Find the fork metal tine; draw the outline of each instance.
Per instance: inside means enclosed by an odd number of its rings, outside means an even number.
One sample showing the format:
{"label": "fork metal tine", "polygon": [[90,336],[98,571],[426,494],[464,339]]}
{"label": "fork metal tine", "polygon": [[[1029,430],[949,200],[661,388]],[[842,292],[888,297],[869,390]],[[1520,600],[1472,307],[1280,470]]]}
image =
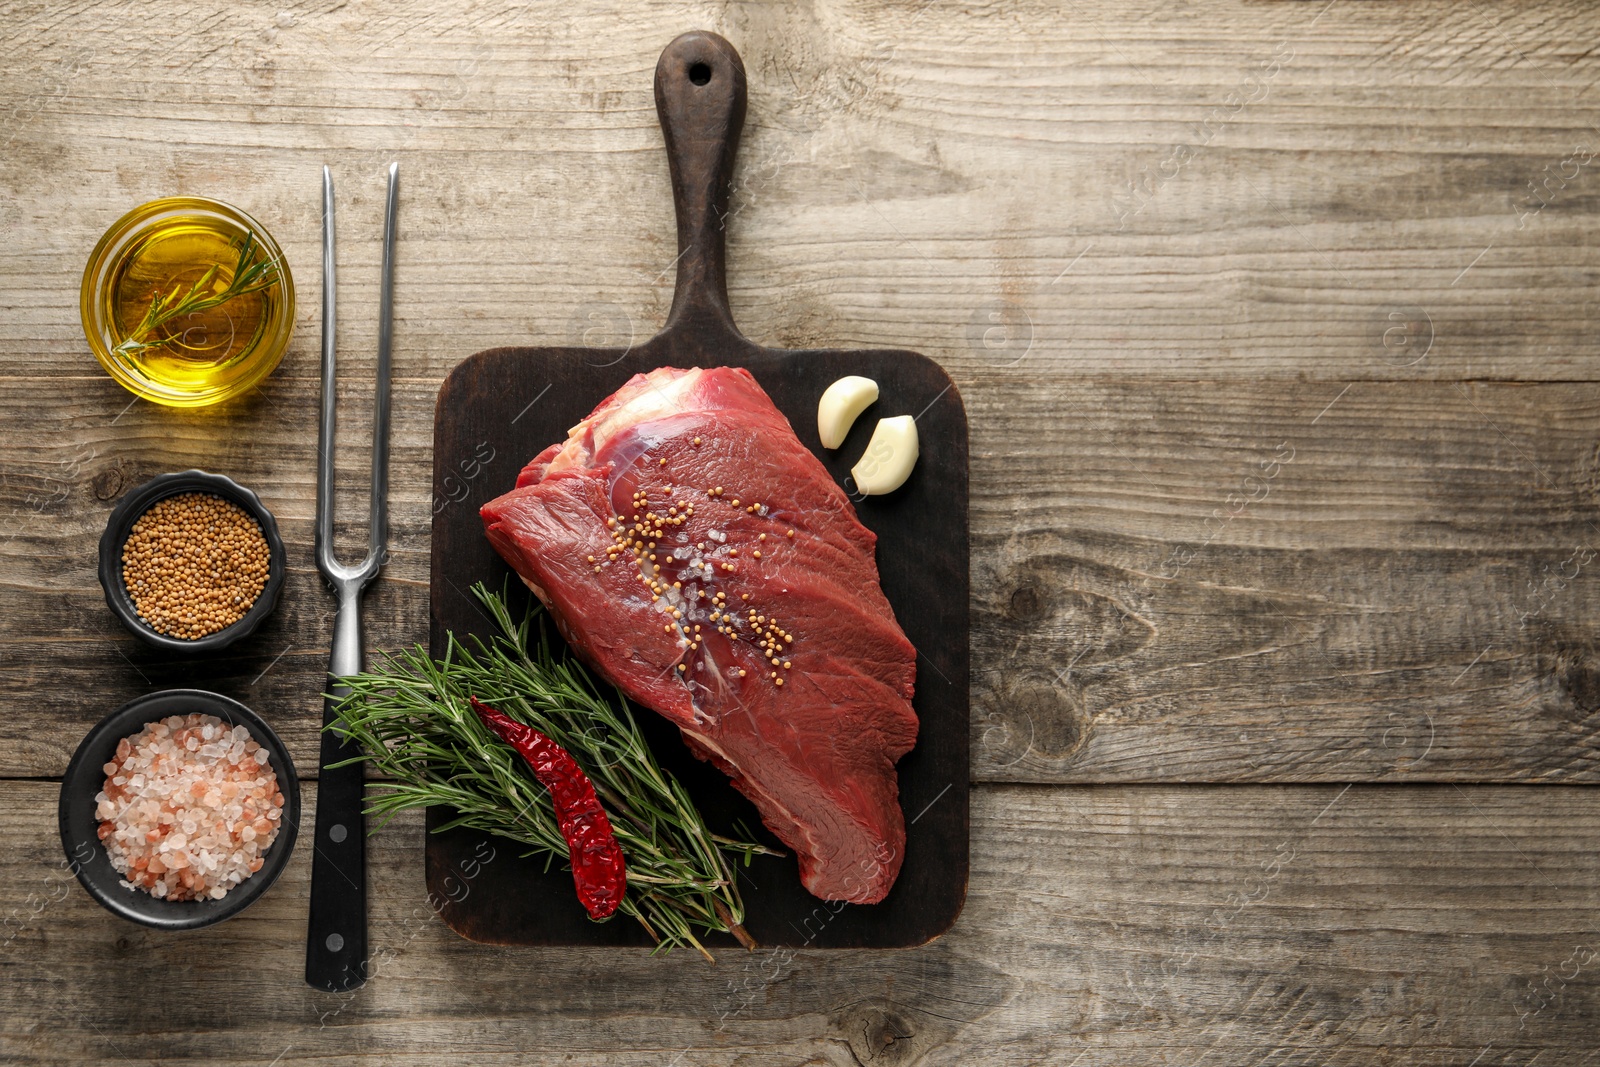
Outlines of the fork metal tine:
{"label": "fork metal tine", "polygon": [[335,447],[337,418],[335,205],[331,170],[323,167],[323,307],[316,533],[316,559],[319,570],[331,583],[366,585],[382,567],[388,529],[387,501],[390,415],[391,411],[393,277],[398,187],[398,163],[389,166],[380,293],[378,353],[374,411],[368,553],[361,563],[353,568],[337,561],[334,546]]}
{"label": "fork metal tine", "polygon": [[343,991],[359,987],[368,977],[364,776],[361,750],[339,730],[339,704],[350,690],[343,680],[363,670],[363,643],[360,608],[363,590],[382,567],[386,539],[392,324],[392,280],[396,224],[398,164],[389,167],[380,300],[379,348],[373,427],[371,496],[369,514],[369,551],[363,563],[353,568],[340,564],[334,555],[334,457],[336,413],[336,357],[334,205],[331,171],[323,167],[323,317],[316,532],[316,561],[336,597],[320,747],[315,830],[306,944],[306,981],[318,990]]}
{"label": "fork metal tine", "polygon": [[398,162],[389,166],[382,262],[377,376],[374,419],[371,488],[369,515],[369,553],[361,569],[381,567],[387,532],[387,501],[389,430],[391,407],[391,377],[393,278],[398,186]]}

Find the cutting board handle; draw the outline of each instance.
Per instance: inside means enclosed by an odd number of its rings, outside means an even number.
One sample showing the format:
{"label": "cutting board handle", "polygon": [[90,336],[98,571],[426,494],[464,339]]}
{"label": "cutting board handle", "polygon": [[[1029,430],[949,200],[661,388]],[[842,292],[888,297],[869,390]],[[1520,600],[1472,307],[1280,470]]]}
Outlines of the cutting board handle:
{"label": "cutting board handle", "polygon": [[721,331],[739,338],[727,299],[725,237],[733,166],[746,109],[746,77],[741,58],[729,42],[714,33],[696,30],[677,37],[662,53],[655,72],[655,96],[669,160],[677,219],[679,252],[674,299],[663,333],[692,326],[700,335]]}

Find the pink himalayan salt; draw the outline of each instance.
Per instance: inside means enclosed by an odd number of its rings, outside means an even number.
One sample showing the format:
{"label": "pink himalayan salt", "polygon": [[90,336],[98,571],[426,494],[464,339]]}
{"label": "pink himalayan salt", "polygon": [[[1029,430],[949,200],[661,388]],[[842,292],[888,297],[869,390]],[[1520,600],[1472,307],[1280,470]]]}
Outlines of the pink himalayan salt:
{"label": "pink himalayan salt", "polygon": [[96,797],[100,837],[126,888],[138,888],[170,901],[219,899],[262,867],[263,858],[278,834],[284,801],[268,755],[242,725],[230,727],[215,716],[193,713],[148,723],[140,732],[119,741],[113,761],[104,764],[105,787]]}

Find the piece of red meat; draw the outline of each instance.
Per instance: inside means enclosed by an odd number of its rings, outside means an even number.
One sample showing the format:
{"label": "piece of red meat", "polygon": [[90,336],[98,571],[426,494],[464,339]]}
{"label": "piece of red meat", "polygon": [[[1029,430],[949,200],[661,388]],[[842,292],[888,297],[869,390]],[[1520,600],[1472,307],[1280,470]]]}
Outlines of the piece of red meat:
{"label": "piece of red meat", "polygon": [[802,882],[817,897],[863,903],[882,901],[898,874],[906,841],[894,763],[914,745],[919,723],[911,706],[916,657],[879,586],[872,533],[859,524],[848,499],[746,370],[664,368],[635,377],[521,471],[516,489],[486,504],[480,513],[492,544],[542,600],[579,657],[632,698],[676,723],[691,749],[726,772],[777,836],[798,855]]}

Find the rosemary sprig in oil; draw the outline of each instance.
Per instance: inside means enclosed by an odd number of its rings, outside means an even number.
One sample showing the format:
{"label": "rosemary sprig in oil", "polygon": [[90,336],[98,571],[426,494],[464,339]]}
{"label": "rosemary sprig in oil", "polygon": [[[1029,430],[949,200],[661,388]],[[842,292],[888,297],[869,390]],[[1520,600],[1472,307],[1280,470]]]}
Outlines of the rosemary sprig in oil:
{"label": "rosemary sprig in oil", "polygon": [[164,295],[158,290],[153,292],[151,302],[139,324],[112,351],[122,357],[134,357],[147,350],[181,342],[180,335],[161,332],[174,320],[211,309],[243,296],[262,291],[277,283],[280,275],[278,261],[274,258],[252,259],[257,242],[253,231],[247,231],[241,245],[232,276],[227,286],[220,292],[211,292],[220,264],[213,264],[185,293],[176,287]]}
{"label": "rosemary sprig in oil", "polygon": [[472,590],[501,631],[489,640],[451,637],[443,659],[433,660],[421,646],[388,655],[377,669],[344,679],[350,690],[335,726],[360,745],[382,779],[368,782],[368,813],[387,818],[406,809],[442,804],[458,813],[440,830],[461,826],[509,838],[554,861],[565,861],[568,852],[546,792],[519,756],[482,724],[467,702],[470,695],[549,736],[575,758],[593,783],[627,861],[627,889],[619,911],[639,921],[662,951],[689,945],[705,953],[695,931],[731,932],[753,947],[742,927],[745,912],[730,863],[773,852],[760,844],[713,834],[681,785],[658,765],[621,693],[604,693],[585,667],[552,647],[542,625],[533,637],[534,612],[516,622],[504,598],[478,584]]}

